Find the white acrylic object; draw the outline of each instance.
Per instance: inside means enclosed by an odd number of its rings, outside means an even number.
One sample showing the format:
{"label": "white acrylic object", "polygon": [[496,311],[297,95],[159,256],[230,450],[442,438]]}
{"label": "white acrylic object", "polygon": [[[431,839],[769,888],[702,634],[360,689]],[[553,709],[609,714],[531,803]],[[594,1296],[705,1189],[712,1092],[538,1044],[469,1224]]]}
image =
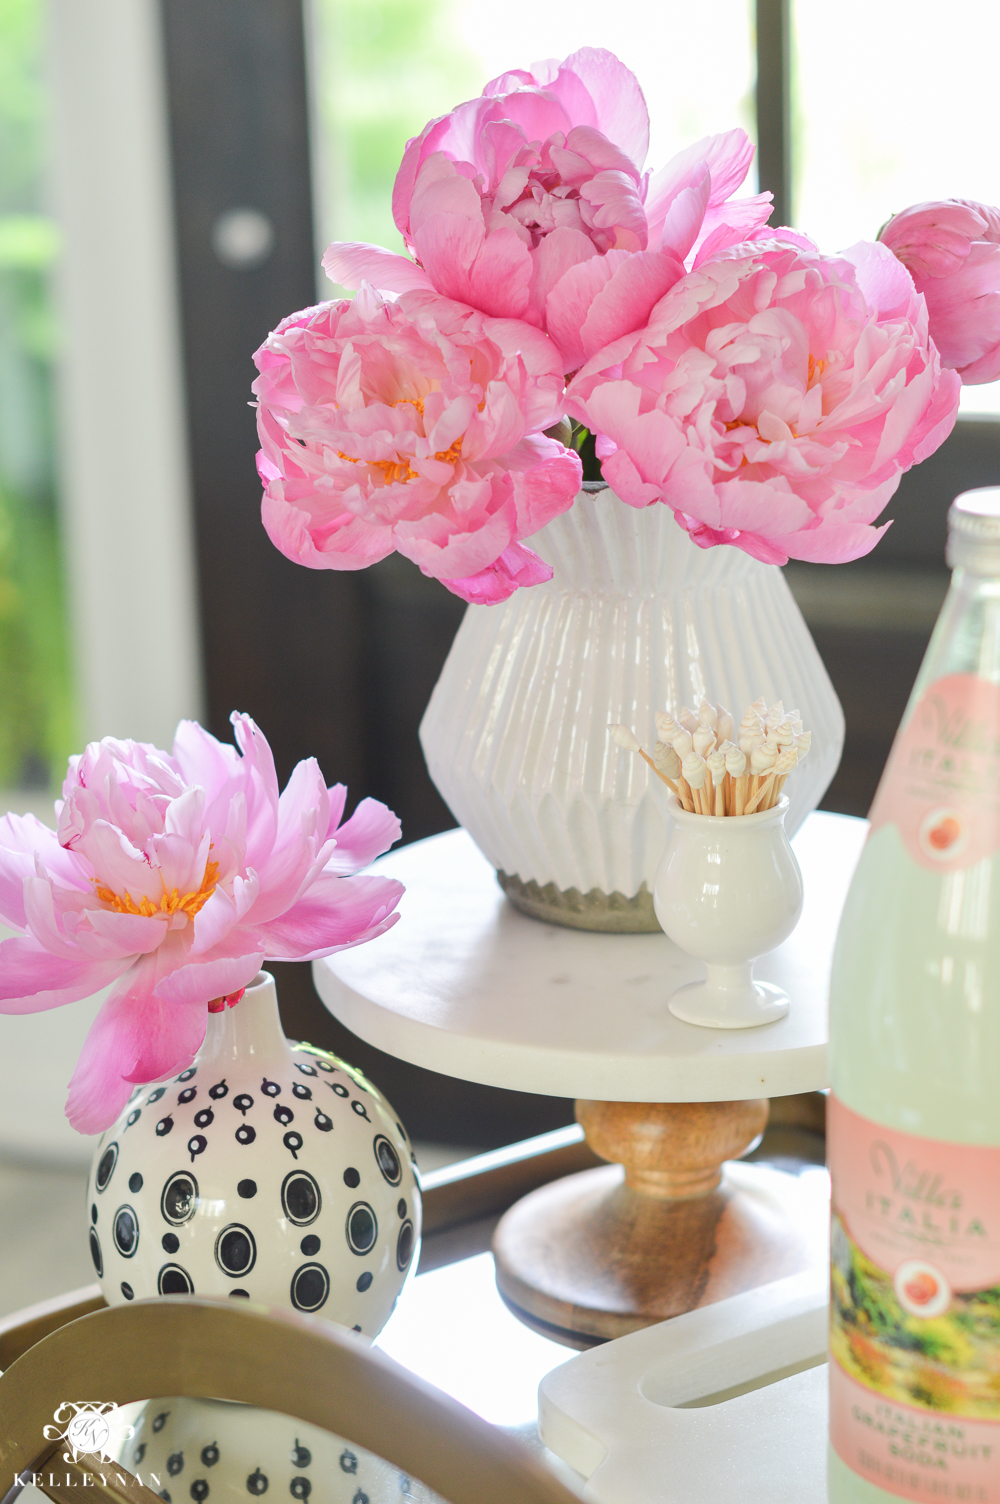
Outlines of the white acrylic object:
{"label": "white acrylic object", "polygon": [[531,544],[556,570],[550,583],[518,591],[502,605],[469,606],[422,722],[421,739],[430,774],[452,811],[495,867],[526,882],[633,897],[645,883],[650,892],[671,829],[666,790],[641,760],[623,753],[606,734],[609,721],[632,725],[645,746],[655,739],[654,711],[710,697],[739,714],[759,696],[797,708],[813,734],[813,753],[789,784],[791,835],[818,804],[839,762],[845,724],[838,700],[783,574],[733,547],[697,548],[663,504],[636,510],[606,491],[579,494],[573,507],[532,538]]}
{"label": "white acrylic object", "polygon": [[701,966],[662,935],[600,935],[540,923],[517,912],[504,898],[489,864],[463,830],[410,845],[381,859],[373,870],[404,882],[399,923],[373,943],[314,962],[314,980],[325,1005],[356,1034],[399,1058],[467,1080],[539,1093],[611,1101],[691,1101],[732,1100],[809,1091],[826,1086],[826,998],[831,954],[844,897],[867,830],[864,821],[816,812],[793,841],[805,879],[804,915],[789,940],[758,964],[762,977],[782,987],[794,1001],[788,1016],[762,1030],[716,1031],[695,1027],[673,1017],[666,1003],[679,984],[701,977]]}
{"label": "white acrylic object", "polygon": [[684,810],[672,797],[673,834],[656,877],[653,908],[664,931],[682,950],[706,963],[707,977],[681,986],[669,1001],[670,1012],[687,1023],[714,1028],[751,1028],[776,1021],[789,1011],[789,995],[780,987],[753,979],[753,961],[778,947],[793,932],[803,909],[802,875],[783,826],[788,804],[784,798],[773,809],[737,817],[704,816]]}
{"label": "white acrylic object", "polygon": [[597,1504],[816,1504],[826,1501],[826,1474],[828,1270],[820,1269],[786,1278],[641,1330],[584,1353],[544,1376],[539,1389],[539,1432],[544,1443],[587,1481],[585,1497]]}

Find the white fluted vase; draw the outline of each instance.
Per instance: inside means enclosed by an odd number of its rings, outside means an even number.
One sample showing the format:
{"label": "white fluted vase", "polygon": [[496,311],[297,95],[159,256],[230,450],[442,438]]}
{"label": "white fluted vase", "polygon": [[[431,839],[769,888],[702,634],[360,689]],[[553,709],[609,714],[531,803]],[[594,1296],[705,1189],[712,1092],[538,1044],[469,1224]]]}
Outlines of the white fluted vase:
{"label": "white fluted vase", "polygon": [[510,900],[534,916],[580,928],[623,932],[659,929],[651,903],[656,871],[672,830],[666,788],[639,758],[620,751],[607,734],[608,722],[629,723],[647,748],[655,739],[654,711],[695,705],[704,697],[724,703],[738,716],[759,696],[797,708],[813,736],[811,753],[788,782],[790,835],[819,803],[839,764],[845,728],[841,708],[813,640],[779,568],[762,564],[731,545],[700,550],[662,504],[635,510],[606,489],[581,492],[572,508],[533,537],[530,544],[556,571],[550,583],[518,591],[500,606],[469,606],[420,725],[421,740],[430,775],[455,816],[491,861]]}

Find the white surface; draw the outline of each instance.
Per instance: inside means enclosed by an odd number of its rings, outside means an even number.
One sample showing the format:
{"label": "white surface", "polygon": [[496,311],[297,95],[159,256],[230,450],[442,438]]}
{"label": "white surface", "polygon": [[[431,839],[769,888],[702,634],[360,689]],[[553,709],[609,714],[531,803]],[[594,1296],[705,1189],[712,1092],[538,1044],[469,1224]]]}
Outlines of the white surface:
{"label": "white surface", "polygon": [[201,713],[201,672],[170,191],[170,178],[158,4],[153,0],[54,0],[48,10],[52,108],[53,204],[64,238],[57,290],[61,338],[59,422],[60,494],[75,657],[74,672],[83,737],[129,736],[169,746],[179,718]]}
{"label": "white surface", "polygon": [[656,876],[654,911],[667,936],[687,953],[706,963],[707,979],[685,985],[670,998],[670,1011],[685,1022],[713,1028],[747,1028],[774,1021],[788,1013],[789,1001],[784,991],[753,982],[753,962],[789,937],[801,916],[803,901],[802,876],[783,826],[788,803],[783,799],[772,809],[737,818],[698,815],[684,810],[674,798],[670,801],[675,829]]}
{"label": "white surface", "polygon": [[416,1277],[375,1344],[384,1352],[491,1423],[511,1427],[535,1422],[538,1384],[546,1373],[565,1362],[567,1348],[529,1330],[510,1313],[497,1292],[492,1255],[485,1253]]}
{"label": "white surface", "polygon": [[405,883],[399,924],[372,943],[313,963],[315,984],[327,1007],[360,1037],[395,1056],[459,1078],[539,1093],[617,1101],[728,1100],[808,1091],[826,1085],[826,992],[833,945],[844,897],[868,826],[858,819],[819,813],[811,816],[793,844],[805,878],[804,917],[788,942],[757,964],[757,976],[785,988],[793,1003],[787,1017],[759,1029],[717,1032],[684,1023],[669,1014],[668,999],[678,985],[701,976],[701,967],[662,935],[604,936],[540,923],[513,910],[498,887],[491,867],[463,830],[410,845],[381,859],[373,869]]}
{"label": "white surface", "polygon": [[[68,1084],[89,1028],[110,989],[105,989],[93,997],[64,1008],[23,1015],[0,1015],[0,1059],[3,1063],[3,1089],[0,1093],[0,1158],[42,1163],[62,1167],[84,1167],[90,1164],[96,1137],[79,1134],[64,1117]],[[15,933],[0,924],[0,942]]]}
{"label": "white surface", "polygon": [[[0,1055],[4,1072],[4,1088],[0,1095],[0,1158],[68,1168],[89,1166],[96,1137],[78,1134],[64,1117],[68,1085],[86,1035],[110,988],[106,988],[91,998],[72,1005],[25,1015],[0,1015]],[[52,795],[30,791],[0,791],[0,812],[31,813],[50,826],[55,824]],[[16,933],[0,924],[0,942]]]}
{"label": "white surface", "polygon": [[[826,1367],[828,1272],[822,1269],[791,1277],[642,1330],[578,1356],[543,1378],[539,1393],[539,1429],[543,1442],[587,1480],[584,1497],[602,1504],[816,1504],[826,1499],[827,1372]],[[720,1396],[743,1386],[750,1391],[731,1399]],[[787,1378],[776,1375],[803,1368]]]}
{"label": "white surface", "polygon": [[0,1163],[0,1317],[64,1293],[94,1284],[94,1273],[84,1234],[84,1201],[88,1174],[84,1168],[55,1168],[51,1165]]}
{"label": "white surface", "polygon": [[797,708],[814,735],[811,756],[788,782],[790,834],[817,805],[839,762],[844,730],[843,716],[827,673],[781,572],[730,546],[700,550],[663,505],[632,509],[607,490],[578,496],[572,508],[531,538],[531,546],[556,570],[552,582],[516,592],[501,605],[468,607],[421,725],[421,741],[431,776],[455,816],[497,868],[524,881],[634,896],[645,881],[650,893],[670,831],[666,788],[643,761],[612,744],[608,722],[630,724],[647,750],[655,740],[654,712],[708,699],[725,703],[737,718],[759,696]]}

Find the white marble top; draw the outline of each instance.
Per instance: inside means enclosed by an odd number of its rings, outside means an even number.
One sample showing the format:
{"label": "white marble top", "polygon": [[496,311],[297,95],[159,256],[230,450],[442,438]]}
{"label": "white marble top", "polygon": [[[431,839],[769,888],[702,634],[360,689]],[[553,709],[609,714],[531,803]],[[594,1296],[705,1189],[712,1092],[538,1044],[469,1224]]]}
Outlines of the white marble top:
{"label": "white marble top", "polygon": [[380,860],[373,869],[406,884],[397,925],[375,942],[314,962],[314,982],[326,1006],[356,1035],[398,1058],[462,1079],[544,1094],[616,1101],[706,1101],[784,1095],[826,1086],[827,988],[834,939],[847,889],[868,828],[863,820],[815,812],[793,841],[804,876],[805,908],[797,930],[779,949],[758,962],[754,975],[784,987],[792,1002],[787,1017],[756,1029],[722,1031],[686,1024],[670,1014],[666,1001],[677,986],[703,974],[701,966],[662,935],[606,935],[553,926],[520,914],[505,900],[492,868],[466,833],[460,829],[404,847]]}

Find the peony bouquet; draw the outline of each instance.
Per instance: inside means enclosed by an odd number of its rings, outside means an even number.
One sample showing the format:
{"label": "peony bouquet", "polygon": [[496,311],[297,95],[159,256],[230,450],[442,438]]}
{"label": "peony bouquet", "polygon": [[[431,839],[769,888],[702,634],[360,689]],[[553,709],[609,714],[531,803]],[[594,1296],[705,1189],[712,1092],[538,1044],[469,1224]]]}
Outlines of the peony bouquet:
{"label": "peony bouquet", "polygon": [[877,241],[828,256],[799,232],[769,226],[770,194],[738,197],[754,151],[741,129],[703,139],[654,172],[645,171],[649,117],[638,81],[611,52],[586,47],[566,59],[504,74],[407,143],[391,205],[407,254],[368,244],[334,243],[323,258],[330,277],[359,293],[286,318],[255,355],[264,524],[272,540],[289,558],[316,568],[359,569],[396,549],[468,602],[493,603],[553,573],[523,541],[572,504],[583,476],[581,458],[631,507],[664,504],[700,547],[731,544],[766,562],[850,560],[871,551],[884,529],[875,525],[905,471],[937,449],[955,422],[961,383],[1000,376],[1000,211],[971,203],[923,204],[894,217]]}
{"label": "peony bouquet", "polygon": [[328,787],[314,758],[300,763],[280,794],[268,742],[248,716],[233,714],[238,748],[220,743],[195,722],[181,722],[170,754],[144,743],[105,738],[71,759],[54,831],[30,815],[0,818],[0,921],[19,933],[0,944],[0,1013],[31,1013],[86,998],[110,984],[111,990],[91,1028],[70,1084],[66,1115],[80,1132],[100,1132],[115,1120],[135,1086],[175,1074],[190,1065],[204,1038],[208,1011],[234,1004],[266,960],[310,960],[370,940],[395,924],[402,884],[382,876],[354,876],[400,837],[400,821],[382,803],[365,798],[344,824],[345,786]]}

